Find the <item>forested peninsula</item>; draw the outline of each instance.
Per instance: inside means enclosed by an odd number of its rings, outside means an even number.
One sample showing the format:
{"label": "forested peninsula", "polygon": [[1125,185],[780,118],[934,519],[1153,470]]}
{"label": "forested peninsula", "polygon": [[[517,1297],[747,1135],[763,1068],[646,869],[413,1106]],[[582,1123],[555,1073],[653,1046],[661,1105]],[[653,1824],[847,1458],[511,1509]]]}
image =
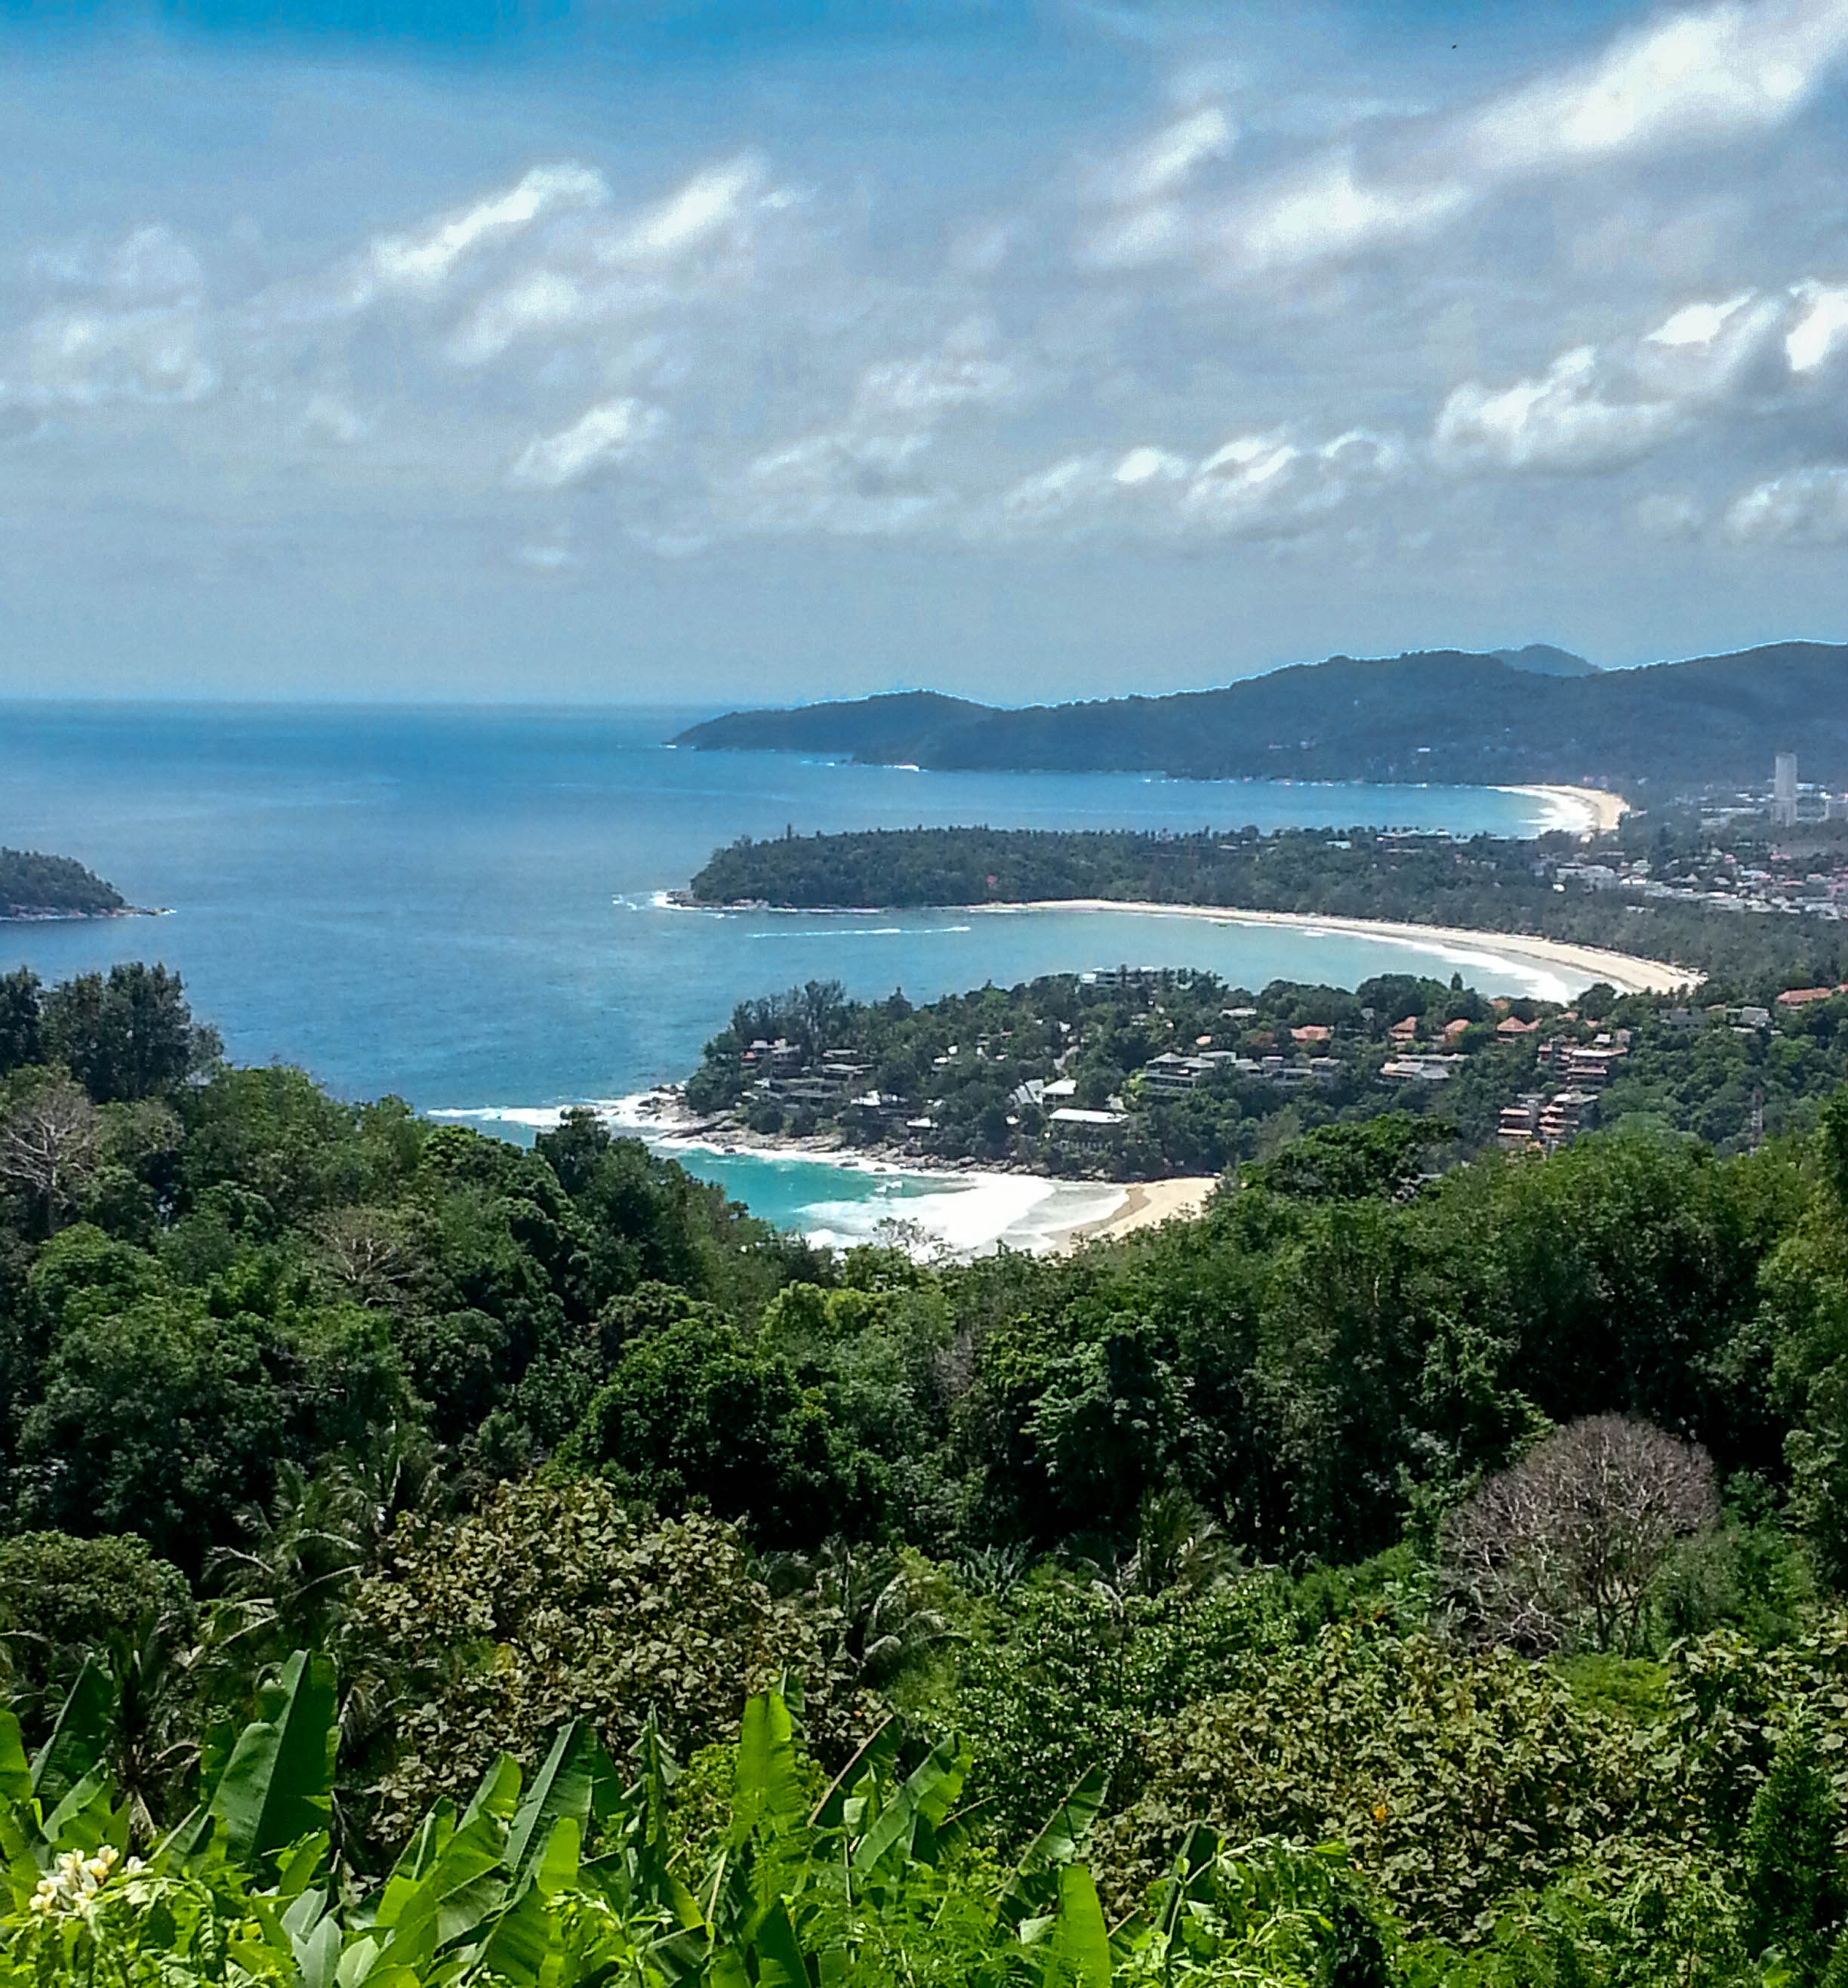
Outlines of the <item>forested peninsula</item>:
{"label": "forested peninsula", "polygon": [[104,916],[123,914],[130,910],[118,891],[71,858],[0,847],[0,920],[25,920]]}
{"label": "forested peninsula", "polygon": [[341,1103],[296,1070],[229,1067],[170,974],[128,967],[47,989],[23,973],[0,985],[0,1642],[9,1709],[0,1712],[0,1981],[394,1988],[1179,1983],[1299,1988],[1833,1987],[1847,1969],[1848,1685],[1848,1091],[1819,1099],[1808,1125],[1724,1158],[1698,1139],[1640,1124],[1422,1179],[1390,1126],[1324,1126],[1242,1171],[1198,1220],[1058,1259],[926,1264],[890,1248],[832,1253],[781,1234],[581,1111],[523,1151],[383,1101]]}
{"label": "forested peninsula", "polygon": [[1133,771],[1191,778],[1511,784],[1610,783],[1635,799],[1764,784],[1777,752],[1801,749],[1806,778],[1848,786],[1848,647],[1795,642],[1636,669],[1595,671],[1556,650],[1417,652],[1377,661],[1342,657],[1282,668],[1205,691],[1005,710],[926,691],[728,715],[688,729],[672,742],[694,749],[779,750],[940,769]]}
{"label": "forested peninsula", "polygon": [[1809,823],[1772,838],[1761,822],[1716,833],[1685,810],[1627,820],[1619,833],[1592,844],[1564,833],[1525,839],[1385,833],[1373,829],[1167,833],[924,828],[742,840],[716,853],[691,881],[684,901],[710,907],[742,903],[796,908],[905,908],[1096,899],[1410,922],[1492,934],[1525,935],[1657,959],[1773,993],[1789,986],[1848,979],[1848,928],[1837,919],[1838,891],[1848,891],[1848,830],[1842,823]]}

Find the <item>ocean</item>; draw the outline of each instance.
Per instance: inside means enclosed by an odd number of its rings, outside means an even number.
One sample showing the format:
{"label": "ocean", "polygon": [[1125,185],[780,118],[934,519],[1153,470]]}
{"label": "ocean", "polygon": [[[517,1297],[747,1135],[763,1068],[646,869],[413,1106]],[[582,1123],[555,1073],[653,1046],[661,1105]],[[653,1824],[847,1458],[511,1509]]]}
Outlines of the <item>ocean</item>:
{"label": "ocean", "polygon": [[[1488,992],[1559,993],[1547,973],[1476,948],[1421,948],[1346,936],[1110,914],[797,915],[684,912],[664,904],[716,847],[740,836],[935,823],[1180,829],[1364,824],[1463,833],[1529,833],[1559,819],[1544,798],[1487,789],[1180,782],[1134,776],[948,774],[846,766],[775,755],[693,755],[663,742],[707,710],[0,705],[0,843],[76,856],[161,918],[0,926],[0,968],[28,965],[48,980],[136,958],[160,958],[184,975],[196,1013],[217,1024],[234,1059],[296,1063],[347,1097],[398,1094],[417,1106],[525,1139],[567,1103],[618,1100],[686,1073],[738,999],[823,977],[865,996],[902,988],[916,1002],[971,986],[1119,963],[1204,966],[1251,988],[1279,977],[1350,985],[1383,970],[1453,971]],[[959,1183],[790,1159],[676,1154],[775,1222],[845,1242],[896,1215],[960,1249],[1035,1236],[1100,1209],[1098,1192],[1024,1181]]]}

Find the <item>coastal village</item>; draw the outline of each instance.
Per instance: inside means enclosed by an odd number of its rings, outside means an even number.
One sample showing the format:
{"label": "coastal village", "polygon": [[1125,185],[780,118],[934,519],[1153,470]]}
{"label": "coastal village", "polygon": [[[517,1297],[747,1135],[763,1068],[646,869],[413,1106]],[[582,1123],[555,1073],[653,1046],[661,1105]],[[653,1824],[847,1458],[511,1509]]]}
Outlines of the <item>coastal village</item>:
{"label": "coastal village", "polygon": [[1751,1147],[1835,1078],[1837,1039],[1848,1044],[1848,986],[1791,988],[1762,1005],[1590,989],[1576,1005],[1481,996],[1460,984],[1389,975],[1346,992],[1279,982],[1257,994],[1225,988],[1210,974],[1117,967],[911,1007],[902,999],[861,1005],[816,986],[741,1009],[687,1084],[656,1103],[680,1136],[816,1152],[850,1149],[894,1161],[1123,1181],[1226,1171],[1312,1128],[1398,1111],[1430,1119],[1435,1142],[1457,1158],[1492,1146],[1508,1152],[1555,1150],[1590,1130],[1637,1116],[1691,1130],[1729,1149]]}

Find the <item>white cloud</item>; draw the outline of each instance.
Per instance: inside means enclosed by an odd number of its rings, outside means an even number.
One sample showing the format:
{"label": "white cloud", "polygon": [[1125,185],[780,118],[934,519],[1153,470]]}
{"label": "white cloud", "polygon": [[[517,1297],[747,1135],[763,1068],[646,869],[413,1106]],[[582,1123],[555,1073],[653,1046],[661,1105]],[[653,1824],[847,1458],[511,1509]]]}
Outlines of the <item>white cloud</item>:
{"label": "white cloud", "polygon": [[1728,510],[1725,522],[1729,535],[1742,543],[1836,545],[1848,540],[1848,467],[1824,465],[1798,468],[1762,482],[1740,496]]}
{"label": "white cloud", "polygon": [[1002,403],[1017,394],[1022,383],[1013,364],[988,353],[986,328],[978,323],[964,326],[948,337],[938,351],[908,359],[880,361],[863,370],[856,394],[856,411],[863,418],[896,414],[929,421],[959,407]]}
{"label": "white cloud", "polygon": [[515,186],[457,212],[422,232],[376,238],[356,272],[350,302],[363,306],[379,289],[432,291],[442,286],[470,255],[483,244],[515,237],[550,213],[599,206],[610,198],[610,188],[601,174],[579,164],[569,163],[531,169]]}
{"label": "white cloud", "polygon": [[1488,104],[1465,122],[1462,135],[1480,170],[1495,177],[1547,171],[1614,157],[1648,154],[1698,141],[1731,139],[1782,123],[1800,110],[1848,46],[1848,5],[1839,0],[1722,0],[1722,5],[1667,15],[1641,31],[1621,36],[1597,61],[1559,77],[1546,79]]}
{"label": "white cloud", "polygon": [[922,483],[913,467],[930,448],[930,436],[922,432],[873,435],[843,431],[819,434],[760,456],[749,465],[740,484],[731,493],[732,517],[746,529],[780,533],[806,531],[843,536],[887,536],[919,526],[943,507],[946,495]]}
{"label": "white cloud", "polygon": [[1517,181],[1568,174],[1619,160],[1650,158],[1679,147],[1727,144],[1785,124],[1803,109],[1848,49],[1848,0],[1722,0],[1720,5],[1666,15],[1640,32],[1621,36],[1593,61],[1505,92],[1459,115],[1401,120],[1403,129],[1372,146],[1366,167],[1351,148],[1313,154],[1225,204],[1189,205],[1183,197],[1193,151],[1177,139],[1172,177],[1163,171],[1167,153],[1153,150],[1140,169],[1148,194],[1086,241],[1083,253],[1093,262],[1126,265],[1197,253],[1219,273],[1249,277],[1367,254],[1397,243],[1421,241],[1462,219],[1495,191]]}
{"label": "white cloud", "polygon": [[1363,184],[1356,179],[1353,158],[1338,155],[1273,187],[1225,218],[1219,238],[1234,266],[1250,274],[1356,254],[1385,243],[1421,236],[1462,211],[1471,203],[1470,189],[1453,179],[1396,188]]}
{"label": "white cloud", "polygon": [[633,458],[660,437],[668,424],[665,411],[625,397],[589,409],[570,427],[552,435],[534,438],[517,457],[509,472],[509,480],[519,486],[553,490],[583,482],[600,472]]}
{"label": "white cloud", "polygon": [[1748,290],[1718,303],[1700,302],[1683,306],[1657,327],[1644,335],[1644,342],[1670,348],[1711,347],[1745,306],[1752,301],[1753,293]]}
{"label": "white cloud", "polygon": [[450,342],[448,354],[459,363],[478,367],[500,357],[519,338],[572,324],[585,314],[586,299],[583,286],[572,276],[551,269],[532,271],[481,301]]}
{"label": "white cloud", "polygon": [[197,313],[188,309],[155,307],[114,313],[94,309],[49,313],[33,323],[29,333],[28,381],[18,397],[40,404],[63,403],[80,407],[130,401],[154,405],[195,404],[211,394],[218,382],[216,372],[203,350]]}
{"label": "white cloud", "polygon": [[341,399],[326,393],[318,393],[310,397],[300,418],[299,430],[305,438],[313,441],[329,441],[349,448],[367,438],[372,425]]}
{"label": "white cloud", "polygon": [[1146,444],[1133,448],[1125,454],[1113,471],[1113,479],[1120,486],[1131,489],[1177,482],[1188,476],[1191,466],[1185,458]]}
{"label": "white cloud", "polygon": [[1096,454],[1072,456],[1015,483],[1001,499],[1002,516],[1016,533],[1058,528],[1081,535],[1109,529],[1160,535],[1289,538],[1309,529],[1343,503],[1357,485],[1395,476],[1405,464],[1404,450],[1394,438],[1356,430],[1316,446],[1306,447],[1277,432],[1234,437],[1195,465],[1177,453],[1145,443],[1113,460]]}
{"label": "white cloud", "polygon": [[670,198],[630,221],[599,246],[600,256],[608,262],[654,262],[677,258],[701,246],[740,221],[749,199],[763,184],[763,167],[754,155],[748,155],[698,174]]}
{"label": "white cloud", "polygon": [[1175,121],[1111,164],[1103,176],[1100,184],[1106,198],[1120,205],[1139,205],[1171,194],[1186,185],[1201,164],[1228,156],[1233,148],[1235,134],[1231,120],[1219,105],[1208,104]]}
{"label": "white cloud", "polygon": [[1438,463],[1453,470],[1498,469],[1556,472],[1595,472],[1623,466],[1640,458],[1674,432],[1683,418],[1672,401],[1610,402],[1600,397],[1596,387],[1596,354],[1587,346],[1563,353],[1541,378],[1522,380],[1497,393],[1473,380],[1451,393],[1438,416],[1432,446]]}
{"label": "white cloud", "polygon": [[144,302],[196,302],[203,288],[203,272],[194,252],[165,225],[156,224],[137,228],[126,238],[111,259],[104,279],[108,288],[120,296]]}
{"label": "white cloud", "polygon": [[1848,288],[1828,286],[1816,282],[1805,282],[1793,286],[1793,296],[1803,307],[1802,314],[1789,333],[1785,341],[1787,362],[1792,374],[1800,374],[1815,371],[1822,367],[1840,347],[1848,333]]}
{"label": "white cloud", "polygon": [[1665,544],[1697,537],[1706,522],[1706,508],[1696,499],[1685,493],[1651,492],[1638,503],[1636,516],[1639,528],[1650,538]]}

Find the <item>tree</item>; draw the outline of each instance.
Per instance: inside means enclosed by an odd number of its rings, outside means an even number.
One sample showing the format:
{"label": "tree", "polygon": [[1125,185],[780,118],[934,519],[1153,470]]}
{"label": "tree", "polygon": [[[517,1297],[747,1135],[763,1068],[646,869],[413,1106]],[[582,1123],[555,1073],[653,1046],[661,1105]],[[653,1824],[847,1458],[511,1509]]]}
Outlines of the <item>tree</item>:
{"label": "tree", "polygon": [[218,1060],[221,1046],[215,1031],[194,1024],[180,977],[162,966],[137,963],[113,966],[107,975],[80,975],[53,989],[43,999],[42,1028],[46,1051],[66,1063],[96,1103],[128,1100],[169,1093]]}
{"label": "tree", "polygon": [[732,1718],[739,1696],[789,1675],[803,1682],[811,1739],[831,1752],[841,1750],[868,1710],[832,1671],[826,1652],[840,1642],[843,1628],[833,1610],[776,1601],[752,1574],[742,1539],[728,1527],[697,1515],[647,1528],[628,1516],[609,1486],[581,1481],[500,1486],[479,1511],[451,1522],[420,1517],[402,1523],[356,1602],[353,1635],[380,1676],[404,1686],[394,1758],[380,1787],[388,1834],[442,1791],[465,1794],[502,1748],[532,1758],[561,1719],[583,1718],[618,1757],[638,1738],[652,1711],[665,1738],[683,1753],[715,1740]]}
{"label": "tree", "polygon": [[36,1063],[41,1060],[40,1013],[40,982],[29,967],[0,976],[0,1078],[22,1067]]}
{"label": "tree", "polygon": [[0,1643],[5,1645],[14,1692],[34,1696],[68,1687],[88,1652],[106,1648],[114,1638],[140,1638],[166,1618],[189,1617],[192,1598],[178,1569],[152,1555],[143,1539],[130,1533],[80,1540],[59,1531],[27,1532],[0,1543]]}
{"label": "tree", "polygon": [[1583,1645],[1635,1655],[1642,1641],[1650,1587],[1677,1540],[1715,1524],[1719,1511],[1711,1462],[1704,1451],[1645,1424],[1612,1415],[1586,1418],[1544,1439],[1521,1462],[1492,1478],[1448,1520],[1442,1540],[1442,1575],[1459,1617],[1476,1638],[1537,1652]]}
{"label": "tree", "polygon": [[702,1307],[629,1341],[589,1408],[569,1449],[572,1460],[603,1469],[613,1483],[670,1512],[698,1506],[745,1523],[762,1543],[788,1547],[814,1546],[836,1531],[863,1534],[882,1520],[885,1487],[878,1464],[836,1421],[822,1390],[803,1387],[790,1362],[772,1349],[748,1341],[710,1307]]}
{"label": "tree", "polygon": [[1779,1743],[1769,1774],[1752,1802],[1743,1844],[1747,1942],[1755,1952],[1774,1946],[1791,1971],[1795,1988],[1808,1988],[1819,1980],[1848,1909],[1848,1877],[1839,1844],[1843,1810],[1814,1733],[1800,1724],[1786,1733]]}
{"label": "tree", "polygon": [[24,1194],[45,1234],[55,1233],[61,1215],[76,1205],[96,1165],[101,1147],[101,1128],[97,1112],[83,1090],[68,1078],[49,1073],[42,1081],[28,1086],[0,1121],[0,1178]]}

